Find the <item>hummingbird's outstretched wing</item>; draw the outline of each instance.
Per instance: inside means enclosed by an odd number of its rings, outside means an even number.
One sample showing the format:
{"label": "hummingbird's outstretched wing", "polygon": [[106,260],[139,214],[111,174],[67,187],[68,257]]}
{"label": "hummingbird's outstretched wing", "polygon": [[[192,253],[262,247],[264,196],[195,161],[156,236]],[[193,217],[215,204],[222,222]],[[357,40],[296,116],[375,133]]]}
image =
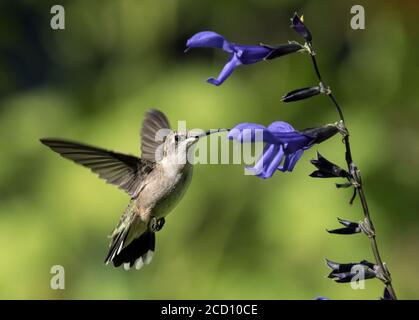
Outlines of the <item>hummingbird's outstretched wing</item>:
{"label": "hummingbird's outstretched wing", "polygon": [[[149,161],[156,162],[156,151],[158,147],[162,144],[164,136],[168,134],[170,130],[170,125],[168,120],[166,116],[160,111],[155,109],[151,109],[146,113],[141,130],[141,158]],[[162,129],[166,129],[166,132],[160,131]]]}
{"label": "hummingbird's outstretched wing", "polygon": [[143,177],[153,170],[155,164],[149,161],[140,159],[134,156],[127,155],[74,142],[58,139],[40,139],[41,142],[62,156],[86,167],[89,168],[101,178],[105,179],[108,183],[116,185],[121,189],[125,190],[131,197],[135,197],[140,185],[143,181]]}

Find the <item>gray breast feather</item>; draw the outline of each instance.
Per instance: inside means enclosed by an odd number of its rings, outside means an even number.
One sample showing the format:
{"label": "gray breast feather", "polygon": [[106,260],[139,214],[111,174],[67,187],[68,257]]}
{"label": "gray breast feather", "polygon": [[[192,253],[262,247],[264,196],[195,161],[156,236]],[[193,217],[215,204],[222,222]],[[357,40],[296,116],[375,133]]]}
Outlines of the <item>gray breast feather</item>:
{"label": "gray breast feather", "polygon": [[[160,176],[158,177],[154,177],[151,182],[146,185],[138,196],[139,206],[144,209],[141,211],[147,211],[148,215],[154,216],[158,218],[165,217],[175,206],[180,200],[189,186],[191,179],[193,170],[191,165],[186,165],[184,169],[177,174],[168,178],[163,171],[157,170],[153,173]],[[146,216],[146,220],[150,219]]]}

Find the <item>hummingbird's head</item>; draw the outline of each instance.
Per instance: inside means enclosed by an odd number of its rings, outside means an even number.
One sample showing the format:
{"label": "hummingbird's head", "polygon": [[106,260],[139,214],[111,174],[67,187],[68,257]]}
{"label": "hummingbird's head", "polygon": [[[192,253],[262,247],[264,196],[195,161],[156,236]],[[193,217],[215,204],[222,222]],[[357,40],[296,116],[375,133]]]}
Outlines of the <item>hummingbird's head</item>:
{"label": "hummingbird's head", "polygon": [[175,161],[181,163],[186,163],[187,157],[188,152],[193,145],[201,138],[217,132],[228,131],[228,129],[218,129],[216,130],[210,130],[206,131],[198,130],[186,130],[174,131],[168,134],[165,139],[163,147],[163,156],[172,162]]}
{"label": "hummingbird's head", "polygon": [[199,138],[195,135],[190,133],[190,131],[172,131],[165,137],[163,145],[163,158],[168,162],[174,164],[186,164],[187,155],[189,148],[197,142]]}
{"label": "hummingbird's head", "polygon": [[174,147],[177,149],[182,148],[187,151],[192,145],[198,141],[199,137],[191,132],[192,131],[174,131],[169,134],[166,137],[164,142],[166,154]]}

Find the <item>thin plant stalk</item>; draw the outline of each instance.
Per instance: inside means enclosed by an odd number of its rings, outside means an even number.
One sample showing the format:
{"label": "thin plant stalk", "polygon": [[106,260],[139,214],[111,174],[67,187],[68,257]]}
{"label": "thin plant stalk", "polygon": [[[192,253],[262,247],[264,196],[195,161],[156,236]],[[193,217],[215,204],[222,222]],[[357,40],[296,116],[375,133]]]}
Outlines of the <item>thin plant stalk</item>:
{"label": "thin plant stalk", "polygon": [[[383,261],[381,257],[376,239],[376,232],[369,210],[363,186],[361,179],[360,172],[354,162],[353,163],[349,136],[350,138],[349,132],[346,126],[343,112],[335,97],[329,89],[326,93],[335,107],[344,126],[345,130],[343,141],[345,145],[345,158],[355,191],[358,195],[360,199],[365,219],[364,225],[369,239],[376,263],[379,267],[381,276],[380,278],[384,283],[392,299],[396,300],[397,298],[392,282],[391,276],[387,266]],[[308,45],[308,49],[316,75],[322,87],[327,88],[322,79],[314,51],[310,42]]]}

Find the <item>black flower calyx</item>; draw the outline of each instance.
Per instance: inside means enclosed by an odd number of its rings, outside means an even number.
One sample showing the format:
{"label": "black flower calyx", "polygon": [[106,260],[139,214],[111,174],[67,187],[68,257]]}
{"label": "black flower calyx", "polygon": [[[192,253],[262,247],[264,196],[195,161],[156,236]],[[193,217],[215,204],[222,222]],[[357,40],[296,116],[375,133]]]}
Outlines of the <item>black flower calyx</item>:
{"label": "black flower calyx", "polygon": [[352,234],[359,233],[362,231],[359,223],[353,222],[339,218],[338,219],[339,223],[343,225],[345,227],[341,228],[332,230],[328,230],[326,231],[332,234],[338,234],[347,235]]}
{"label": "black flower calyx", "polygon": [[[315,159],[311,160],[311,162],[318,170],[315,171],[310,174],[311,177],[318,178],[334,178],[338,177],[345,178],[349,179],[349,175],[348,172],[325,158],[318,152],[317,153],[317,159]],[[352,185],[353,184],[349,183],[348,187]],[[346,183],[345,186],[347,185]]]}

